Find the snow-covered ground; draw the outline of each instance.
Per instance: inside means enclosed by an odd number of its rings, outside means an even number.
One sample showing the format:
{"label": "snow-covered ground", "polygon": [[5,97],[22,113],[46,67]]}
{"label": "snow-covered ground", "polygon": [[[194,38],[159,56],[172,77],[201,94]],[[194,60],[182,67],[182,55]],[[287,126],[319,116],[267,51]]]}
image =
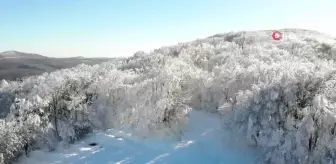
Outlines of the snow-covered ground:
{"label": "snow-covered ground", "polygon": [[[146,163],[150,164],[159,163],[188,163],[197,164],[195,163],[214,164],[218,163],[227,164],[251,164],[255,162],[258,154],[256,150],[250,149],[239,142],[239,138],[235,135],[236,140],[229,139],[230,134],[224,132],[220,125],[220,120],[217,116],[197,111],[192,111],[189,116],[189,121],[181,141],[177,142],[166,139],[142,139],[129,133],[112,129],[104,132],[95,133],[90,135],[85,139],[67,148],[59,148],[54,152],[35,151],[29,154],[29,157],[22,157],[17,164],[113,164],[111,163],[119,164],[123,163],[134,164],[141,164]],[[97,143],[97,146],[88,146],[93,142]]]}
{"label": "snow-covered ground", "polygon": [[[104,129],[134,129],[130,136],[114,130],[96,133],[67,149],[60,148],[54,153],[32,152],[29,159],[22,158],[20,163],[51,163],[56,160],[62,163],[104,163],[121,161],[127,159],[124,163],[145,163],[160,157],[162,163],[221,163],[253,163],[255,155],[244,146],[245,139],[252,146],[264,150],[258,163],[286,164],[290,163],[321,164],[336,163],[336,61],[336,40],[329,36],[324,37],[306,30],[289,29],[284,31],[289,37],[281,41],[275,41],[271,38],[272,30],[265,31],[228,33],[171,46],[162,47],[147,53],[137,52],[131,57],[92,66],[82,65],[69,69],[65,69],[37,76],[28,77],[20,81],[12,81],[0,84],[0,92],[15,95],[14,101],[6,109],[11,110],[4,124],[0,126],[0,159],[7,163],[12,163],[24,149],[26,143],[30,143],[31,147],[49,148],[54,149],[59,138],[65,141],[79,136],[91,129],[98,131]],[[215,128],[219,125],[214,116],[207,117],[203,114],[192,113],[192,118],[180,141],[146,139],[144,142],[137,134],[141,133],[141,136],[151,136],[158,131],[166,132],[167,128],[185,123],[186,115],[190,108],[213,112],[219,110],[226,128],[241,134],[230,137],[229,133]],[[93,148],[87,145],[92,142],[96,142],[100,145]],[[175,148],[186,143],[189,146]]]}

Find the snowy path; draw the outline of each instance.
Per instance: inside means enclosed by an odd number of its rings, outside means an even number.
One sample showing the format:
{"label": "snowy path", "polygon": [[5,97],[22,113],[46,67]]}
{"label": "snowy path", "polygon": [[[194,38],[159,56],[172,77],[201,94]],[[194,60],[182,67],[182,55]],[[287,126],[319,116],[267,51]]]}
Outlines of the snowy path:
{"label": "snowy path", "polygon": [[[224,143],[222,134],[224,134],[219,127],[219,120],[214,117],[204,113],[193,111],[190,115],[188,126],[181,142],[175,142],[164,140],[141,140],[132,134],[114,130],[109,130],[105,132],[95,134],[88,137],[84,140],[76,144],[67,149],[59,149],[54,152],[48,153],[41,151],[35,151],[31,153],[29,158],[25,157],[21,158],[18,164],[114,164],[150,164],[161,163],[174,164],[179,163],[184,164],[188,163],[197,164],[252,164],[257,156],[254,150],[242,149],[231,147]],[[94,142],[99,144],[96,146],[89,146],[88,144]]]}

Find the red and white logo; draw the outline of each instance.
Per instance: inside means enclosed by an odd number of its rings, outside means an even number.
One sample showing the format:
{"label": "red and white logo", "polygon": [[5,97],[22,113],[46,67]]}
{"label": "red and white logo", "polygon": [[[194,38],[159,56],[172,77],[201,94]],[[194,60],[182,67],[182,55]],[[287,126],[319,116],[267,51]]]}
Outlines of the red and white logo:
{"label": "red and white logo", "polygon": [[273,40],[277,40],[278,41],[282,39],[283,34],[281,32],[277,31],[273,31],[272,36]]}

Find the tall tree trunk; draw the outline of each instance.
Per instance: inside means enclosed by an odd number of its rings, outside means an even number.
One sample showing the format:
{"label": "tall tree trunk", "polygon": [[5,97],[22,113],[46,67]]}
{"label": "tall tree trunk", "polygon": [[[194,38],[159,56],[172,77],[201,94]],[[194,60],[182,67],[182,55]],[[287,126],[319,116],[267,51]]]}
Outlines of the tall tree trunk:
{"label": "tall tree trunk", "polygon": [[57,112],[57,108],[54,108],[54,120],[55,130],[55,134],[58,140],[60,140],[59,132],[58,129],[58,125]]}
{"label": "tall tree trunk", "polygon": [[57,139],[57,140],[61,140],[60,135],[59,137],[58,124],[58,117],[57,119],[58,111],[58,107],[57,109],[58,101],[58,95],[59,95],[57,91],[55,95],[54,95],[52,104],[53,110],[53,120],[55,128],[55,135]]}

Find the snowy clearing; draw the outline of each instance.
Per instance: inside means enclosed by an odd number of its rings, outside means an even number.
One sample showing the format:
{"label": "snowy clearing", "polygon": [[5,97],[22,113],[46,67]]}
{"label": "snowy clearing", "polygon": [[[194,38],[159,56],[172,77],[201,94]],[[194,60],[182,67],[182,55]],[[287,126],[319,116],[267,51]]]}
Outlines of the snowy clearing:
{"label": "snowy clearing", "polygon": [[[112,129],[105,132],[101,132],[93,134],[77,144],[71,145],[69,149],[60,148],[53,152],[44,152],[40,150],[30,153],[28,158],[23,156],[17,164],[93,164],[141,164],[145,163],[149,164],[162,163],[202,163],[241,164],[251,164],[255,162],[257,155],[256,151],[235,145],[233,148],[229,143],[225,143],[224,135],[230,135],[223,133],[220,127],[220,121],[216,116],[196,111],[190,113],[189,122],[181,141],[179,142],[163,139],[149,139],[143,140],[129,133]],[[97,146],[88,146],[92,142],[97,143]]]}

